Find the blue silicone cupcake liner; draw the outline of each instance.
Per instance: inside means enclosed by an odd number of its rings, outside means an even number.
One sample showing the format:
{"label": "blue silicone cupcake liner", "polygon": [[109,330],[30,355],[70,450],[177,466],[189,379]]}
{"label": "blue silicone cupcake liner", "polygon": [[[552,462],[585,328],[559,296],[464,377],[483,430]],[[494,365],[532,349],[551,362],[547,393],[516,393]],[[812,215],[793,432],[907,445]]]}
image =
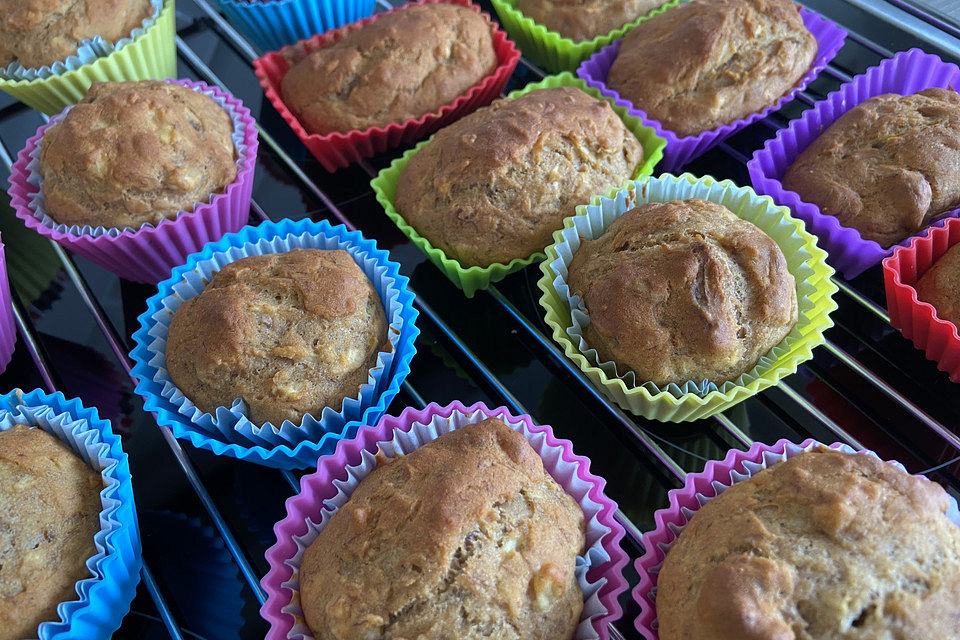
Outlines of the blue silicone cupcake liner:
{"label": "blue silicone cupcake liner", "polygon": [[375,0],[268,0],[256,1],[234,0],[217,0],[219,7],[232,23],[263,52],[273,51],[320,33],[369,17],[374,12]]}
{"label": "blue silicone cupcake liner", "polygon": [[[412,306],[413,296],[407,289],[408,279],[399,273],[399,265],[358,232],[349,232],[341,225],[333,228],[326,222],[284,220],[278,223],[268,222],[228,235],[188,258],[187,264],[175,268],[171,277],[158,285],[158,292],[147,301],[147,310],[139,317],[140,327],[133,336],[137,345],[131,354],[136,363],[132,373],[138,378],[137,392],[145,399],[145,410],[156,412],[159,424],[170,427],[174,434],[200,448],[278,468],[304,468],[314,466],[319,455],[332,452],[338,439],[352,436],[360,425],[375,423],[385,411],[409,371],[409,364],[415,352],[414,341],[419,331],[414,324],[418,313]],[[374,285],[383,302],[387,319],[389,348],[378,355],[377,361],[357,397],[345,398],[339,412],[327,406],[318,418],[308,413],[298,425],[286,420],[279,427],[269,422],[257,426],[246,417],[243,404],[238,398],[230,407],[218,407],[214,415],[200,410],[176,388],[166,371],[164,351],[169,324],[177,307],[185,300],[199,294],[215,272],[226,264],[246,256],[286,252],[295,248],[343,249],[351,255]]]}
{"label": "blue silicone cupcake liner", "polygon": [[18,424],[36,426],[65,442],[79,457],[101,473],[105,487],[100,493],[103,508],[100,514],[101,530],[93,537],[97,553],[85,562],[92,575],[76,583],[77,600],[58,604],[57,611],[60,620],[40,623],[37,632],[38,640],[62,640],[108,638],[118,629],[135,595],[141,566],[141,549],[128,459],[122,448],[119,436],[114,434],[109,421],[100,419],[95,408],[86,408],[76,399],[66,399],[62,393],[49,394],[36,390],[24,394],[19,388],[3,395],[0,404],[0,432]]}

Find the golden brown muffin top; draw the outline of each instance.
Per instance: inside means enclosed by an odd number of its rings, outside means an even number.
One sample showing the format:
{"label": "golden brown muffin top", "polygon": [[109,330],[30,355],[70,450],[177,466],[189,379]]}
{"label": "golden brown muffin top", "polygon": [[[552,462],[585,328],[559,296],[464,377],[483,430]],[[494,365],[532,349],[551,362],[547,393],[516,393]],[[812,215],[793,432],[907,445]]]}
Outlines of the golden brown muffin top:
{"label": "golden brown muffin top", "polygon": [[557,33],[576,42],[590,40],[596,37],[605,35],[666,4],[670,0],[516,0],[516,7],[527,17]]}
{"label": "golden brown muffin top", "polygon": [[632,177],[643,158],[643,148],[609,104],[570,86],[535,90],[514,99],[501,99],[441,130],[409,160],[398,179],[395,207],[405,220],[434,245],[465,266],[485,266],[531,256],[549,244],[553,232],[561,227],[564,218],[574,213],[576,206]]}
{"label": "golden brown muffin top", "polygon": [[645,21],[626,34],[609,72],[607,85],[666,128],[680,136],[695,135],[742,118],[774,103],[794,86],[807,72],[818,50],[817,42],[804,25],[796,5],[790,0],[689,0]]}
{"label": "golden brown muffin top", "polygon": [[802,200],[818,205],[823,213],[837,216],[842,225],[857,229],[862,237],[888,247],[918,232],[935,217],[960,205],[960,95],[954,90],[930,88],[908,96],[885,94],[868,99],[846,112],[804,150],[783,176],[784,187],[798,193]]}
{"label": "golden brown muffin top", "polygon": [[960,327],[960,245],[954,245],[932,265],[928,271],[917,281],[916,288],[918,299],[933,305],[939,318],[951,322]]}
{"label": "golden brown muffin top", "polygon": [[949,499],[941,487],[864,454],[848,454],[822,448],[793,457],[731,487],[697,511],[667,555],[659,575],[656,601],[660,640],[922,640],[944,640],[960,637],[960,528],[945,516]]}
{"label": "golden brown muffin top", "polygon": [[0,432],[0,582],[0,640],[14,640],[35,637],[40,622],[59,620],[55,609],[61,602],[78,600],[74,583],[92,575],[84,563],[97,553],[93,538],[100,529],[99,514],[103,510],[99,493],[103,488],[101,475],[92,469],[63,442],[39,428],[17,425]]}
{"label": "golden brown muffin top", "polygon": [[389,13],[336,41],[303,57],[303,51],[294,48],[287,56],[293,66],[280,81],[283,100],[308,132],[315,134],[360,130],[419,117],[437,110],[477,84],[497,67],[490,25],[478,12],[464,6],[442,3],[413,6]]}
{"label": "golden brown muffin top", "polygon": [[572,294],[580,295],[591,321],[584,331],[586,345],[597,350],[601,361],[616,361],[620,376],[633,369],[639,385],[648,381],[661,385],[708,379],[719,384],[751,370],[759,359],[788,335],[797,320],[796,284],[779,247],[766,233],[717,204],[697,198],[663,203],[649,203],[622,214],[598,239],[584,242],[573,256],[567,280]]}
{"label": "golden brown muffin top", "polygon": [[341,250],[296,249],[288,252],[241,258],[223,267],[200,294],[179,305],[171,321],[166,344],[166,366],[173,383],[201,410],[213,413],[218,406],[229,407],[238,396],[248,404],[250,420],[258,424],[269,421],[278,428],[285,419],[298,424],[306,413],[319,417],[325,406],[340,411],[344,397],[356,397],[387,341],[385,312],[377,291],[348,253]]}
{"label": "golden brown muffin top", "polygon": [[192,211],[197,202],[208,202],[212,194],[220,192],[237,176],[236,153],[232,139],[233,123],[227,112],[210,97],[178,84],[149,80],[134,82],[93,83],[84,99],[70,110],[61,121],[46,131],[41,141],[39,164],[46,213],[59,224],[112,228],[138,228],[145,223],[157,224],[166,218],[174,218],[180,211]]}
{"label": "golden brown muffin top", "polygon": [[318,640],[380,638],[545,638],[564,640],[572,637],[580,617],[584,598],[574,575],[575,561],[585,545],[584,516],[577,503],[544,471],[542,461],[523,436],[493,417],[440,436],[409,454],[392,458],[378,457],[378,465],[359,484],[348,501],[334,514],[303,555],[300,572],[300,602],[309,626]]}

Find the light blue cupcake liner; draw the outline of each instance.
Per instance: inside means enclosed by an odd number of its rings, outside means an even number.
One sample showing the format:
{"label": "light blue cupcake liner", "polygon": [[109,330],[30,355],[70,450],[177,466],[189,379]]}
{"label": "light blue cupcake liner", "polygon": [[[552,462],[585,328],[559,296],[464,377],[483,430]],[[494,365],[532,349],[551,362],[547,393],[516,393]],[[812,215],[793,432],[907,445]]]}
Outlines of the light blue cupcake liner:
{"label": "light blue cupcake liner", "polygon": [[129,36],[112,43],[99,36],[81,40],[76,53],[63,60],[37,68],[26,68],[16,61],[0,69],[0,79],[16,81],[31,81],[40,78],[47,78],[65,73],[74,70],[99,58],[104,57],[120,49],[141,35],[154,23],[163,7],[163,0],[151,0],[152,11],[150,15],[142,21],[141,26],[133,30]]}
{"label": "light blue cupcake liner", "polygon": [[[399,273],[399,265],[390,260],[387,251],[378,250],[374,241],[364,239],[358,231],[348,232],[343,225],[332,227],[326,222],[284,220],[278,223],[268,222],[230,234],[189,258],[187,264],[176,268],[171,277],[158,285],[158,292],[147,301],[147,310],[139,317],[140,327],[133,336],[136,346],[131,355],[136,363],[132,373],[138,378],[137,392],[144,397],[146,410],[156,412],[159,424],[169,426],[177,437],[186,439],[199,448],[278,468],[304,468],[314,466],[319,455],[332,452],[338,439],[352,436],[360,426],[375,423],[385,411],[409,371],[409,364],[415,352],[414,341],[419,332],[414,323],[418,313],[412,306],[413,296],[407,289],[408,279]],[[298,425],[288,420],[277,426],[267,422],[259,426],[248,419],[245,405],[237,398],[230,407],[218,407],[214,415],[200,410],[172,383],[165,366],[165,350],[168,327],[175,311],[182,302],[199,294],[215,273],[225,265],[246,256],[280,253],[297,248],[342,249],[350,253],[377,290],[386,310],[389,350],[380,352],[367,380],[356,397],[345,398],[339,412],[327,406],[318,418],[308,413]]]}
{"label": "light blue cupcake liner", "polygon": [[77,600],[60,603],[56,609],[60,622],[48,621],[40,624],[37,633],[40,640],[62,640],[108,638],[118,629],[135,595],[141,566],[141,549],[128,459],[122,448],[119,436],[114,434],[109,421],[100,419],[95,408],[86,408],[76,399],[67,400],[62,393],[49,394],[36,390],[24,394],[19,388],[3,395],[0,404],[0,431],[22,424],[39,427],[66,443],[82,459],[93,468],[100,471],[105,487],[100,493],[102,508],[100,515],[101,530],[93,537],[97,553],[85,562],[92,576],[76,582]]}
{"label": "light blue cupcake liner", "polygon": [[261,52],[278,50],[285,46],[324,32],[371,16],[375,8],[375,0],[269,0],[255,1],[233,0],[217,0],[222,11]]}

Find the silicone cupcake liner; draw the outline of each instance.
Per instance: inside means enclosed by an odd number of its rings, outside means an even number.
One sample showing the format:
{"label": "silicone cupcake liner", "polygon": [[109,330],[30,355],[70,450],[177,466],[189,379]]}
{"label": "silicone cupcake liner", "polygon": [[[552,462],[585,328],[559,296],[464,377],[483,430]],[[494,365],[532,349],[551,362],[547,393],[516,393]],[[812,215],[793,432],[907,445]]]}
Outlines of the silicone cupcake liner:
{"label": "silicone cupcake liner", "polygon": [[621,40],[614,41],[582,63],[576,73],[591,86],[597,88],[620,105],[627,107],[632,115],[642,118],[645,125],[655,128],[656,133],[668,140],[661,170],[674,171],[740,130],[772,113],[794,99],[832,60],[843,45],[847,32],[836,24],[803,7],[800,12],[805,25],[818,41],[818,52],[809,70],[791,90],[773,104],[760,111],[722,126],[691,136],[680,137],[663,127],[659,122],[648,117],[643,110],[635,108],[631,102],[621,97],[619,93],[605,84],[610,68],[618,53]]}
{"label": "silicone cupcake liner", "polygon": [[942,226],[934,228],[920,237],[915,237],[905,246],[897,247],[893,255],[883,260],[883,274],[891,325],[898,329],[920,349],[924,350],[928,359],[936,361],[940,370],[948,373],[952,382],[960,382],[960,336],[956,325],[939,317],[934,306],[918,299],[915,286],[920,277],[951,247],[960,241],[960,218],[949,218]]}
{"label": "silicone cupcake liner", "polygon": [[[397,183],[404,168],[412,156],[431,141],[427,140],[406,152],[384,169],[372,180],[371,185],[387,215],[412,242],[469,298],[478,290],[487,288],[490,284],[501,280],[508,275],[544,258],[543,252],[538,252],[526,258],[513,260],[507,264],[495,263],[487,267],[472,266],[465,268],[456,260],[448,257],[442,250],[434,246],[411,226],[394,207]],[[607,100],[642,145],[644,156],[643,162],[633,177],[637,178],[652,175],[654,168],[661,159],[666,142],[655,134],[652,129],[642,124],[640,119],[629,115],[625,108],[615,105],[598,91],[589,87],[581,80],[568,73],[562,73],[528,85],[522,89],[510,93],[507,98],[515,98],[536,89],[563,86],[576,87],[597,98]]]}
{"label": "silicone cupcake liner", "polygon": [[308,53],[343,38],[347,33],[358,30],[388,13],[417,5],[445,2],[469,7],[479,13],[479,8],[466,0],[420,0],[313,37],[275,52],[268,53],[254,61],[254,68],[267,97],[296,135],[327,171],[333,172],[350,164],[423,137],[479,108],[488,104],[501,94],[519,59],[520,53],[502,30],[485,13],[481,14],[491,27],[498,64],[496,69],[479,83],[437,111],[400,123],[392,123],[382,127],[331,133],[325,135],[309,134],[283,102],[280,87],[283,78],[291,66],[283,54],[301,51]]}
{"label": "silicone cupcake liner", "polygon": [[[412,307],[413,296],[407,288],[408,279],[399,273],[399,266],[373,241],[364,239],[359,232],[349,232],[341,225],[333,228],[326,222],[284,220],[278,223],[269,222],[225,236],[222,240],[189,257],[186,264],[175,269],[170,278],[158,285],[158,292],[147,301],[147,310],[139,317],[140,327],[133,335],[136,346],[131,354],[136,364],[132,372],[138,379],[136,390],[144,399],[145,410],[156,412],[159,424],[169,426],[177,437],[189,440],[195,447],[277,468],[304,468],[314,465],[318,456],[332,451],[338,439],[351,436],[360,425],[375,423],[385,411],[408,373],[410,361],[415,353],[414,341],[419,332],[415,325],[417,311]],[[388,323],[388,347],[380,353],[367,381],[354,398],[345,398],[339,411],[328,407],[318,416],[306,415],[298,425],[286,420],[280,425],[252,423],[246,416],[244,404],[237,399],[230,407],[219,407],[214,415],[201,411],[175,387],[166,371],[164,354],[168,328],[174,312],[182,302],[197,295],[220,267],[246,256],[287,252],[295,248],[343,249],[351,255],[374,285],[383,302]]]}
{"label": "silicone cupcake liner", "polygon": [[40,640],[58,640],[96,638],[108,638],[120,625],[136,592],[141,564],[141,549],[129,465],[119,437],[113,433],[109,421],[100,419],[95,408],[86,408],[76,399],[66,399],[61,393],[47,394],[37,389],[26,394],[16,389],[0,397],[0,430],[5,430],[17,424],[25,424],[41,428],[64,442],[82,459],[101,474],[105,486],[100,495],[103,509],[100,513],[101,530],[93,537],[97,553],[85,562],[91,576],[76,582],[77,599],[59,604],[57,608],[58,621],[40,623],[37,633]]}
{"label": "silicone cupcake liner", "polygon": [[373,14],[376,5],[375,0],[217,0],[221,10],[261,51],[273,51],[320,33],[366,18]]}
{"label": "silicone cupcake liner", "polygon": [[[820,238],[820,244],[829,253],[829,262],[849,280],[893,253],[895,246],[885,249],[875,241],[864,239],[856,229],[841,225],[837,217],[822,213],[817,205],[802,201],[796,192],[785,189],[781,180],[786,171],[805,148],[842,115],[868,98],[885,93],[910,94],[928,88],[936,87],[960,89],[960,70],[956,65],[943,62],[939,57],[925,53],[918,49],[900,53],[857,76],[808,110],[759,149],[747,164],[752,183],[759,193],[770,195],[779,204],[789,206],[796,216],[805,222],[809,230]],[[960,216],[960,207],[945,214],[945,219]],[[906,246],[911,242],[908,238],[898,246]]]}
{"label": "silicone cupcake liner", "polygon": [[553,31],[524,15],[516,6],[515,0],[490,0],[494,7],[506,31],[517,44],[524,55],[541,67],[554,74],[563,71],[575,71],[581,62],[614,40],[622,37],[631,29],[645,20],[671,8],[684,0],[674,0],[606,34],[589,40],[576,42]]}
{"label": "silicone cupcake liner", "polygon": [[4,371],[11,360],[15,347],[17,335],[13,317],[10,285],[7,275],[5,248],[1,239],[0,242],[0,374]]}
{"label": "silicone cupcake liner", "polygon": [[269,596],[260,613],[272,625],[266,637],[271,640],[312,638],[299,609],[298,578],[299,562],[305,548],[314,540],[333,512],[345,503],[356,486],[376,464],[374,456],[380,449],[389,456],[408,453],[442,434],[489,417],[497,417],[522,434],[543,459],[544,467],[565,490],[578,501],[586,517],[586,552],[577,559],[576,575],[585,595],[584,609],[575,639],[608,638],[607,623],[618,618],[622,612],[616,598],[627,588],[621,571],[628,558],[618,544],[625,532],[613,517],[618,505],[603,494],[605,481],[589,472],[589,460],[573,453],[571,442],[554,438],[551,426],[535,425],[529,416],[513,416],[501,407],[490,411],[482,402],[467,407],[455,402],[442,408],[433,403],[420,411],[408,408],[398,417],[386,416],[374,427],[363,427],[353,439],[340,441],[334,454],[320,458],[316,472],[302,478],[300,493],[286,501],[287,516],[273,527],[278,540],[265,554],[271,568],[261,583]]}
{"label": "silicone cupcake liner", "polygon": [[27,105],[48,115],[54,115],[83,98],[91,84],[96,81],[115,81],[170,78],[176,75],[175,13],[174,0],[166,0],[158,17],[130,42],[91,62],[49,77],[18,80],[0,79],[0,88]]}
{"label": "silicone cupcake liner", "polygon": [[[642,610],[635,623],[637,630],[647,640],[658,640],[655,600],[658,576],[662,563],[674,541],[699,508],[734,484],[747,479],[767,467],[824,444],[809,439],[797,445],[786,440],[780,440],[772,446],[756,442],[748,451],[731,450],[722,461],[709,461],[702,472],[687,474],[683,488],[670,490],[668,494],[668,506],[654,513],[655,528],[644,534],[642,539],[644,554],[634,563],[641,580],[631,593]],[[874,452],[864,450],[858,451],[844,444],[834,443],[829,448],[851,453],[859,453],[881,459]],[[960,525],[960,513],[952,496],[947,517]],[[888,462],[903,471],[907,470],[899,462]]]}
{"label": "silicone cupcake liner", "polygon": [[[837,288],[831,279],[833,271],[825,262],[826,254],[816,246],[816,241],[785,208],[775,206],[769,198],[756,195],[750,188],[737,186],[729,180],[720,182],[711,177],[697,178],[687,173],[678,177],[666,174],[636,182],[620,190],[613,189],[607,198],[595,197],[591,205],[578,207],[576,215],[565,220],[563,229],[554,233],[554,243],[546,249],[547,259],[540,264],[543,275],[537,284],[543,293],[539,300],[545,311],[545,321],[553,329],[553,337],[596,386],[621,407],[645,418],[675,422],[694,420],[714,415],[753,395],[795,372],[801,363],[811,358],[813,349],[824,342],[823,332],[833,325],[829,315],[837,306],[832,297]],[[673,385],[661,390],[651,383],[636,386],[625,376],[617,377],[613,362],[597,363],[596,351],[587,349],[576,326],[566,283],[567,268],[582,239],[598,238],[612,221],[637,205],[688,198],[702,198],[722,205],[767,233],[780,247],[797,284],[798,322],[788,336],[747,373],[716,388],[692,382],[681,386]],[[589,321],[583,315],[581,325]]]}
{"label": "silicone cupcake liner", "polygon": [[31,160],[40,147],[40,140],[49,127],[58,122],[58,117],[40,127],[35,135],[29,139],[12,167],[9,192],[15,213],[28,227],[123,278],[140,282],[155,283],[169,276],[170,269],[185,262],[188,255],[201,249],[205,244],[242,228],[249,218],[249,208],[258,143],[256,126],[248,110],[232,95],[200,82],[178,80],[171,81],[211,96],[239,118],[238,139],[242,139],[242,145],[238,145],[238,173],[235,180],[206,203],[198,203],[192,211],[180,213],[175,219],[168,219],[155,226],[147,224],[138,229],[111,230],[70,227],[55,224],[39,210],[37,177],[32,176]]}

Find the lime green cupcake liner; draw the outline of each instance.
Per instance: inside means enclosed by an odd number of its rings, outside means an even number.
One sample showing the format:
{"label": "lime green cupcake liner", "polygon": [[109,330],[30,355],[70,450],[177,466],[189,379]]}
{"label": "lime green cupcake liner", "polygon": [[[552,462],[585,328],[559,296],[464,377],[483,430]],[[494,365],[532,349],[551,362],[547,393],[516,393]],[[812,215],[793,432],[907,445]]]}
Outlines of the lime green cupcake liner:
{"label": "lime green cupcake liner", "polygon": [[54,76],[29,80],[0,80],[0,88],[27,105],[48,115],[54,115],[83,98],[91,84],[96,81],[114,81],[173,78],[176,74],[175,15],[174,0],[166,0],[157,20],[131,42],[107,55],[90,63]]}
{"label": "lime green cupcake liner", "polygon": [[[712,416],[777,383],[782,378],[795,372],[801,363],[811,358],[813,349],[824,342],[824,332],[834,324],[828,315],[837,307],[832,296],[838,289],[831,279],[834,271],[826,262],[826,252],[816,246],[816,238],[805,230],[803,223],[791,217],[787,208],[778,206],[767,196],[758,196],[751,188],[738,186],[729,180],[719,182],[710,176],[699,178],[686,173],[678,177],[664,173],[661,177],[635,181],[621,190],[612,189],[607,197],[595,196],[590,205],[578,206],[576,215],[565,220],[563,229],[555,232],[553,244],[546,249],[547,259],[540,264],[544,275],[537,283],[543,293],[539,300],[545,311],[545,320],[568,357],[612,400],[624,409],[645,418],[673,422],[689,421]],[[688,198],[700,198],[723,205],[739,217],[752,223],[769,235],[780,247],[797,284],[798,322],[788,336],[759,361],[756,367],[733,381],[697,391],[697,384],[673,385],[660,389],[651,383],[634,385],[617,376],[613,362],[598,363],[595,350],[583,349],[574,341],[577,334],[566,289],[567,268],[582,239],[596,239],[617,218],[630,209],[649,202],[664,202]]]}
{"label": "lime green cupcake liner", "polygon": [[624,36],[628,31],[650,17],[657,15],[685,0],[673,0],[665,5],[605,35],[586,41],[576,42],[548,29],[525,15],[516,7],[515,0],[491,0],[504,27],[526,57],[553,74],[563,71],[575,71],[581,62],[613,41]]}
{"label": "lime green cupcake liner", "polygon": [[[484,289],[494,282],[500,281],[508,275],[544,258],[544,253],[538,252],[526,258],[513,260],[507,264],[495,263],[487,267],[472,266],[466,269],[457,261],[452,259],[422,236],[397,212],[394,206],[397,183],[402,171],[412,156],[431,141],[432,136],[393,161],[390,166],[382,170],[371,182],[371,186],[387,215],[398,227],[468,298],[473,296],[477,290]],[[564,86],[575,87],[596,98],[607,101],[642,145],[645,160],[632,177],[639,178],[652,175],[654,167],[661,160],[666,141],[654,133],[653,129],[644,125],[639,117],[630,116],[627,109],[616,105],[597,90],[587,86],[585,82],[569,73],[562,73],[528,85],[522,89],[511,92],[507,97],[514,98],[536,89]]]}

